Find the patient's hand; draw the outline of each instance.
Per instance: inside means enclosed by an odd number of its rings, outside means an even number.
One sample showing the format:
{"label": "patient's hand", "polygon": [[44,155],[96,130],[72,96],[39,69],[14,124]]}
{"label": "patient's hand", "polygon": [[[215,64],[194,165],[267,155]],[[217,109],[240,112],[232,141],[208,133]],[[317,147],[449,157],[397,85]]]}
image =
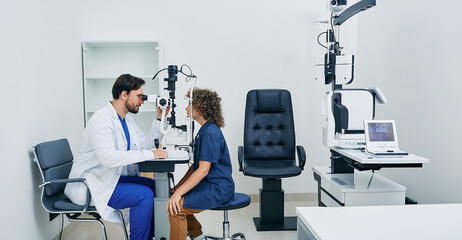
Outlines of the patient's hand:
{"label": "patient's hand", "polygon": [[168,214],[170,215],[174,215],[178,214],[181,210],[179,203],[180,199],[181,199],[181,195],[173,194],[170,198],[167,203],[167,207],[166,209]]}
{"label": "patient's hand", "polygon": [[162,149],[155,149],[157,150],[152,150],[152,151],[154,155],[155,159],[162,159],[167,158],[168,155],[166,151]]}

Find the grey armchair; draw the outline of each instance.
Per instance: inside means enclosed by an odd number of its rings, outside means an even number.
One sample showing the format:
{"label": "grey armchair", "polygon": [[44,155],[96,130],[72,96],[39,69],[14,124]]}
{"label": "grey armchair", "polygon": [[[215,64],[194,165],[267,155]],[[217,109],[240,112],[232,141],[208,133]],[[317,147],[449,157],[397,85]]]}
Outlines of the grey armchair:
{"label": "grey armchair", "polygon": [[[65,214],[70,222],[96,222],[100,224],[104,240],[107,239],[106,229],[95,207],[90,205],[91,197],[90,192],[87,185],[87,191],[86,202],[83,206],[72,203],[64,194],[64,190],[67,183],[81,183],[86,185],[85,178],[68,179],[73,163],[73,156],[67,139],[60,139],[54,141],[44,142],[35,146],[33,151],[35,156],[34,160],[37,164],[44,182],[38,186],[42,189],[41,202],[46,211],[57,214]],[[128,234],[125,225],[124,219],[120,211],[119,212],[122,221],[125,238],[128,239]],[[86,213],[90,217],[80,217]]]}

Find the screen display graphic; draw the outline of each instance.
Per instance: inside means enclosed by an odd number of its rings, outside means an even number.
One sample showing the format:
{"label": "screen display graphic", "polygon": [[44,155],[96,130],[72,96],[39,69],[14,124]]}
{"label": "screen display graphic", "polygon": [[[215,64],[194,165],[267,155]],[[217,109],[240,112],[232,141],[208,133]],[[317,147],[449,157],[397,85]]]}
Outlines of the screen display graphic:
{"label": "screen display graphic", "polygon": [[393,127],[392,123],[368,123],[369,136],[369,140],[372,141],[394,141],[394,136]]}

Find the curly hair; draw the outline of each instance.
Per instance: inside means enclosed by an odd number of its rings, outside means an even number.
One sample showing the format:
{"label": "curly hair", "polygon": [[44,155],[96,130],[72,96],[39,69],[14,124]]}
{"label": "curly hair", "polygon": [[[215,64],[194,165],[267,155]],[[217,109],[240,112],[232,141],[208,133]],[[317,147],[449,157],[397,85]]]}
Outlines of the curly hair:
{"label": "curly hair", "polygon": [[[214,91],[207,89],[194,88],[193,91],[192,107],[206,120],[215,123],[218,127],[223,128],[224,126],[224,120],[222,112],[221,103],[221,99],[218,95],[216,91]],[[190,89],[186,95],[188,98],[190,95]]]}

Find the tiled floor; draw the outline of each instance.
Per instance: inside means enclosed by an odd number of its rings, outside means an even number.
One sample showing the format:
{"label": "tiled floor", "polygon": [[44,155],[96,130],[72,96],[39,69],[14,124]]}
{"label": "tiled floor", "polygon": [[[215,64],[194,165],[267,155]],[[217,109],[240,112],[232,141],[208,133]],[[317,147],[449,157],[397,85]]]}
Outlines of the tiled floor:
{"label": "tiled floor", "polygon": [[[245,234],[246,239],[254,240],[283,239],[296,239],[296,231],[283,231],[257,232],[253,222],[253,217],[258,216],[259,212],[259,202],[252,202],[248,207],[241,209],[229,211],[229,215],[230,229],[231,233],[241,232]],[[102,239],[101,230],[98,224],[92,223],[70,223],[76,225],[72,230],[68,226],[63,233],[63,239],[70,240],[81,240],[79,239],[95,240]],[[196,215],[197,219],[201,222],[205,234],[220,236],[222,235],[222,231],[223,211],[205,211]],[[303,200],[305,201],[285,201],[285,216],[296,216],[295,209],[296,207],[317,206],[317,201]],[[108,239],[113,240],[124,239],[122,229],[120,226],[112,223],[105,223],[107,228]]]}

